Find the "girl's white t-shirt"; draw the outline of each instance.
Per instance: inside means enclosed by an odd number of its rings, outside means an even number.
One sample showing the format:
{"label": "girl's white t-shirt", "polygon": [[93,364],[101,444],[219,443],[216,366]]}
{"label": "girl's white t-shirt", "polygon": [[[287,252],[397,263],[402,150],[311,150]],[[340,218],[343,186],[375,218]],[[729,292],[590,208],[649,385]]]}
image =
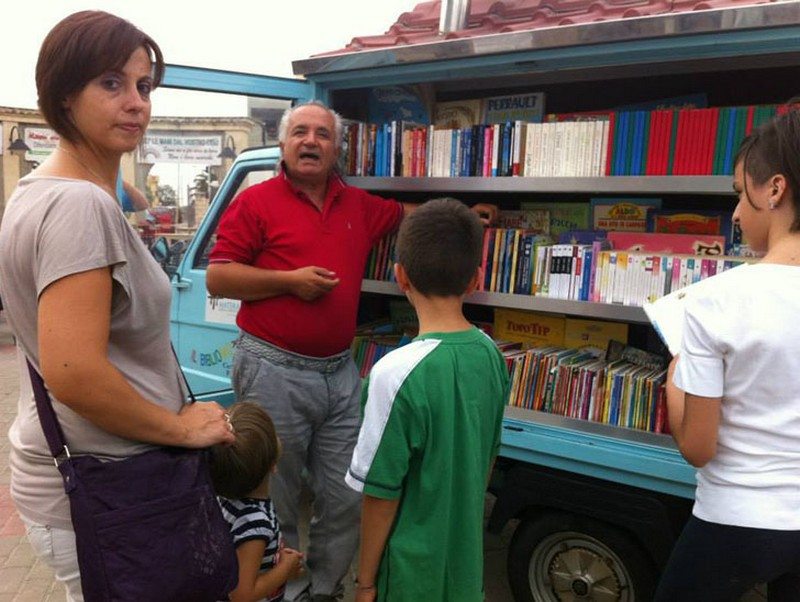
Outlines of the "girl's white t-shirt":
{"label": "girl's white t-shirt", "polygon": [[717,450],[712,460],[698,471],[694,515],[703,520],[726,525],[781,530],[800,530],[800,267],[761,263],[730,270],[714,277],[714,286],[706,287],[703,293],[687,303],[682,347],[673,383],[688,393],[706,397],[722,397]]}

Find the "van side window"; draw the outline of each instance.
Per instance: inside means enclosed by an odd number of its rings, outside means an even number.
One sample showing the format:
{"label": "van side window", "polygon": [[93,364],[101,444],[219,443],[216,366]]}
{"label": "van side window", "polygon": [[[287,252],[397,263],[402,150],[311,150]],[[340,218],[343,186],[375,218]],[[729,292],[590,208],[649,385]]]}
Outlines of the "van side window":
{"label": "van side window", "polygon": [[210,253],[216,241],[216,233],[220,217],[229,204],[240,192],[249,187],[272,177],[276,174],[277,168],[275,164],[268,167],[262,166],[256,166],[242,168],[233,176],[235,189],[219,200],[223,205],[214,207],[212,216],[213,222],[206,232],[205,237],[201,244],[199,252],[195,255],[193,269],[207,269]]}

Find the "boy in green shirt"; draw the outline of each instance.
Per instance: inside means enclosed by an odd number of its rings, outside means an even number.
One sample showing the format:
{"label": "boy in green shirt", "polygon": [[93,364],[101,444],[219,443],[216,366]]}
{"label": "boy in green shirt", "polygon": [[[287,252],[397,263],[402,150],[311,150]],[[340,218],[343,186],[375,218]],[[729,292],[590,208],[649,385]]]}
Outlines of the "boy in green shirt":
{"label": "boy in green shirt", "polygon": [[403,220],[398,237],[395,270],[398,284],[416,310],[420,327],[418,338],[386,356],[375,365],[365,386],[364,420],[346,482],[363,494],[357,601],[433,601],[476,602],[484,600],[482,555],[484,492],[499,445],[501,422],[508,389],[508,372],[502,356],[491,339],[467,321],[462,310],[463,297],[475,289],[479,280],[483,232],[479,219],[464,204],[453,199],[440,199],[427,202]]}

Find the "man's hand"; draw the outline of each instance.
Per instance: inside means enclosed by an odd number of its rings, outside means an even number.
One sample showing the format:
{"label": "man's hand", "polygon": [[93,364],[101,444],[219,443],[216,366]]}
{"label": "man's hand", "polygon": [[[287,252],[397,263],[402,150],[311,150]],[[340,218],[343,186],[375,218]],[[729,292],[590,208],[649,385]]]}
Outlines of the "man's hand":
{"label": "man's hand", "polygon": [[491,226],[496,220],[498,209],[496,205],[483,203],[477,203],[471,207],[471,210],[477,214],[485,226]]}
{"label": "man's hand", "polygon": [[326,294],[339,284],[340,280],[335,273],[324,268],[313,266],[308,266],[291,272],[293,283],[291,289],[294,295],[306,301],[312,301]]}

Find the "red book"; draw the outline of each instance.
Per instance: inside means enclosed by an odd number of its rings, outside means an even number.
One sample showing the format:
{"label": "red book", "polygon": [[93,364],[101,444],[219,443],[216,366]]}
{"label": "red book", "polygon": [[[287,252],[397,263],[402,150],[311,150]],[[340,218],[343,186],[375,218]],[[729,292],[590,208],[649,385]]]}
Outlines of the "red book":
{"label": "red book", "polygon": [[690,139],[689,146],[689,155],[688,153],[685,175],[695,175],[699,173],[700,156],[704,142],[704,130],[703,109],[690,109],[690,119],[688,123],[689,130],[688,134]]}
{"label": "red book", "polygon": [[701,175],[705,161],[704,154],[705,154],[707,131],[707,109],[697,109],[695,112],[695,123],[693,128],[694,134],[694,147],[692,161],[692,167],[690,171],[690,175]]}
{"label": "red book", "polygon": [[659,140],[659,147],[657,155],[657,168],[654,175],[668,175],[669,156],[673,115],[673,110],[666,110],[664,111],[659,111],[661,114],[661,118]]}
{"label": "red book", "polygon": [[647,176],[657,175],[657,170],[658,154],[660,146],[661,130],[661,122],[663,119],[661,111],[654,110],[650,114],[650,125],[649,138],[647,141],[647,147],[645,173]]}
{"label": "red book", "polygon": [[718,235],[706,235],[617,231],[619,232],[608,232],[607,237],[615,250],[638,252],[678,254],[709,255],[717,256],[724,254],[725,244],[725,237]]}
{"label": "red book", "polygon": [[674,152],[673,175],[686,175],[690,152],[691,135],[690,126],[690,109],[680,109],[677,116],[678,122],[677,135]]}
{"label": "red book", "polygon": [[754,105],[747,106],[747,118],[746,122],[745,135],[749,135],[752,131],[753,127],[755,107]]}

